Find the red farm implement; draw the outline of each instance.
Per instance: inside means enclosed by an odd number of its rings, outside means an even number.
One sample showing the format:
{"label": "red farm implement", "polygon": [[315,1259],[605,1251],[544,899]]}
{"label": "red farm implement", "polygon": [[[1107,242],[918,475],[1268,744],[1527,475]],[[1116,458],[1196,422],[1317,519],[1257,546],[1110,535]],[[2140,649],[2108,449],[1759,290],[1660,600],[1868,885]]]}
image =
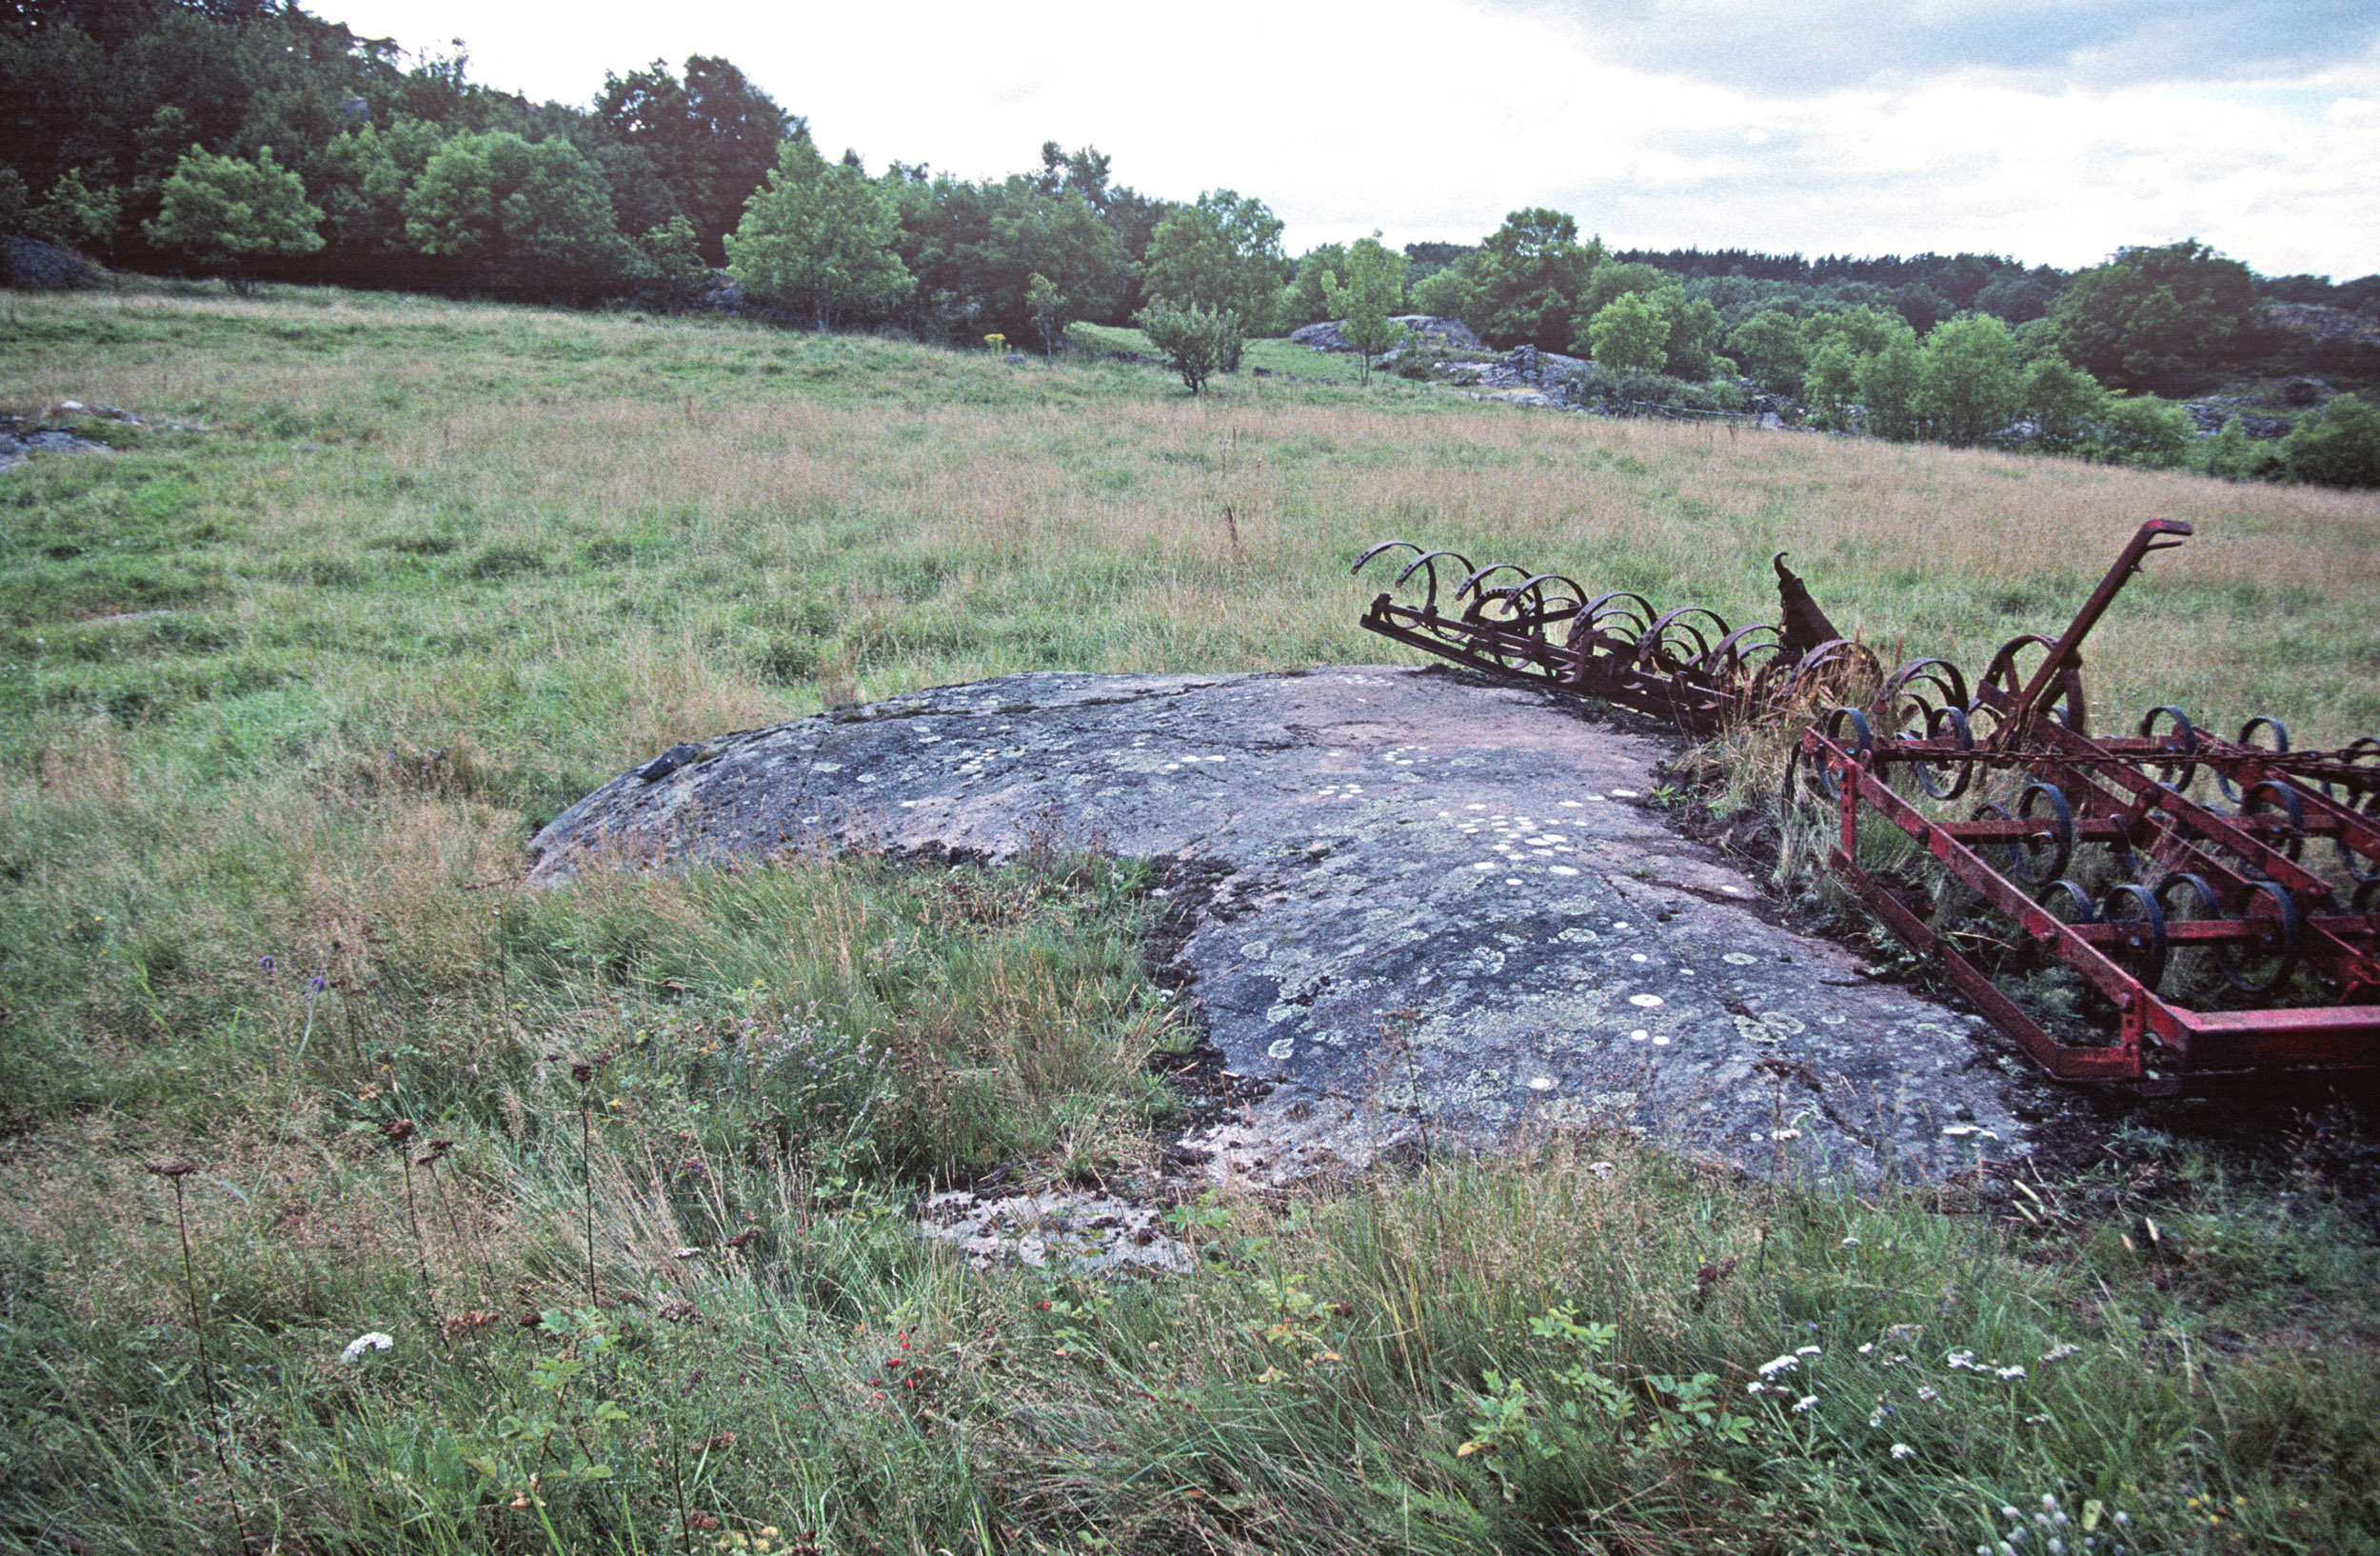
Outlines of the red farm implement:
{"label": "red farm implement", "polygon": [[[2129,1081],[2166,1090],[2218,1075],[2292,1067],[2367,1068],[2380,1065],[2380,741],[2367,737],[2336,750],[2294,751],[2277,720],[2251,719],[2233,742],[2212,737],[2173,708],[2152,708],[2129,737],[2090,732],[2079,647],[2149,553],[2181,544],[2189,526],[2157,520],[2142,526],[2061,635],[2012,638],[1973,682],[1949,661],[1921,657],[1886,673],[1865,647],[1838,635],[1779,559],[1783,624],[1735,627],[1699,607],[1661,611],[1625,590],[1592,594],[1566,578],[1390,542],[1357,561],[1410,552],[1394,588],[1419,583],[1418,603],[1377,595],[1361,622],[1367,629],[1485,671],[1594,696],[1705,734],[1738,721],[1835,705],[1800,734],[1794,760],[1809,793],[1833,805],[1840,832],[1830,864],[1904,942],[1928,958],[2053,1077],[2070,1081]],[[1921,893],[1862,863],[1862,827],[1880,817],[1940,865],[1942,889]],[[2054,1035],[2031,1003],[2013,998],[1978,962],[2030,980],[2053,964],[2077,1012]]]}

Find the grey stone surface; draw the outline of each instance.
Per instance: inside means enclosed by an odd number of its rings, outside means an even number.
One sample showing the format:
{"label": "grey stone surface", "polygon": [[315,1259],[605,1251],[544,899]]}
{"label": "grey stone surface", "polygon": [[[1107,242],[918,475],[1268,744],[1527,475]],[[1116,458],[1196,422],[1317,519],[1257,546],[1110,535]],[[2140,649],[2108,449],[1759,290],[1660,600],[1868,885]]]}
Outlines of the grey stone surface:
{"label": "grey stone surface", "polygon": [[941,689],[671,749],[567,809],[533,841],[532,883],[554,887],[593,866],[749,862],[823,842],[1007,854],[1038,831],[1167,863],[1194,918],[1178,966],[1231,1070],[1274,1083],[1270,1093],[1207,1141],[1218,1170],[1279,1179],[1366,1162],[1383,1149],[1497,1145],[1566,1126],[1621,1127],[1760,1172],[1941,1173],[2028,1148],[1994,1069],[1978,1062],[1974,1021],[1868,976],[1852,952],[1770,923],[1755,884],[1646,807],[1662,748],[1551,695],[1434,670],[1360,668],[1245,676],[1031,674]]}
{"label": "grey stone surface", "polygon": [[[1479,350],[1483,347],[1475,333],[1458,319],[1421,314],[1395,316],[1394,322],[1400,323],[1429,345],[1440,349]],[[1314,322],[1292,330],[1287,338],[1293,343],[1326,351],[1351,351],[1356,349],[1343,333],[1343,321]]]}

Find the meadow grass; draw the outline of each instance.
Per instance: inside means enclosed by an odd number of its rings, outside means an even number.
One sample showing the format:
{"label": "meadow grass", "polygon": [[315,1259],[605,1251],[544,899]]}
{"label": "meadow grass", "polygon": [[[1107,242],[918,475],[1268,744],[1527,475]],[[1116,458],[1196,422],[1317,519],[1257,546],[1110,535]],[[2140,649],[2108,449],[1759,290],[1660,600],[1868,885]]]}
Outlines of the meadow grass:
{"label": "meadow grass", "polygon": [[[43,456],[0,476],[0,1543],[62,1549],[783,1550],[1970,1550],[2009,1538],[2008,1506],[2074,1548],[2357,1550],[2380,1543],[2371,1228],[2318,1176],[2235,1182],[2189,1147],[2135,1128],[2092,1170],[2026,1186],[1995,1211],[1967,1189],[1749,1184],[1607,1137],[1545,1139],[1497,1162],[1439,1163],[1284,1205],[1223,1195],[1178,1207],[1201,1267],[1166,1283],[968,1269],[910,1227],[916,1190],[985,1173],[1155,1187],[1149,1133],[1179,1107],[1149,1063],[1191,1039],[1138,954],[1152,921],[1138,863],[1041,848],[997,870],[923,870],[854,856],[524,894],[521,844],[565,803],[667,745],[923,686],[1024,669],[1229,670],[1401,657],[1353,625],[1378,581],[1344,577],[1364,544],[1400,534],[1749,619],[1774,610],[1768,555],[1786,549],[1837,622],[1877,646],[1980,664],[2004,636],[2058,627],[2142,518],[2187,518],[2198,537],[2151,563],[2092,642],[2088,675],[2103,724],[2177,701],[2219,728],[2270,711],[2308,746],[2380,728],[2380,504],[2369,497],[1973,452],[1557,416],[1375,386],[1229,378],[1194,401],[1156,368],[1029,362],[706,321],[574,314],[322,290],[253,298],[131,288],[17,303],[0,349],[0,409],[105,402],[144,423],[85,422],[114,456]],[[185,1287],[171,1187],[141,1165],[181,1161],[195,1273]],[[2308,1160],[2354,1127],[2308,1114]]]}

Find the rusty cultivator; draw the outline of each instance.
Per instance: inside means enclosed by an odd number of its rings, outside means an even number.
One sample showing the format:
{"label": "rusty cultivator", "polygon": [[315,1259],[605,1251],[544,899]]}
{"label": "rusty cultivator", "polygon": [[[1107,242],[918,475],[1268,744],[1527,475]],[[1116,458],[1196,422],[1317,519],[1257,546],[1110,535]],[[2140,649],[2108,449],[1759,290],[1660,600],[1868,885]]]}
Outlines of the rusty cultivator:
{"label": "rusty cultivator", "polygon": [[[2232,742],[2212,736],[2173,707],[2152,708],[2129,737],[2093,736],[2082,689],[2080,645],[2149,553],[2180,545],[2189,525],[2156,520],[2142,526],[2061,635],[2012,638],[1973,682],[1949,661],[1920,657],[1887,672],[1867,648],[1837,633],[1778,556],[1782,624],[1735,627],[1699,607],[1659,612],[1633,592],[1590,593],[1566,578],[1394,542],[1365,551],[1355,570],[1384,555],[1404,562],[1394,588],[1418,584],[1418,605],[1378,594],[1360,624],[1369,630],[1473,668],[1599,698],[1705,734],[1743,720],[1826,708],[1800,735],[1786,784],[1832,806],[1840,828],[1830,865],[1909,947],[1937,961],[1954,983],[2055,1078],[2177,1089],[2190,1079],[2278,1067],[2367,1068],[2380,1065],[2380,739],[2367,737],[2336,750],[2295,751],[2278,720],[2251,718]],[[1879,816],[1936,861],[1949,879],[1931,893],[1860,863],[1861,825]],[[2059,966],[2078,1009],[2054,1034],[1977,964],[2026,978]]]}

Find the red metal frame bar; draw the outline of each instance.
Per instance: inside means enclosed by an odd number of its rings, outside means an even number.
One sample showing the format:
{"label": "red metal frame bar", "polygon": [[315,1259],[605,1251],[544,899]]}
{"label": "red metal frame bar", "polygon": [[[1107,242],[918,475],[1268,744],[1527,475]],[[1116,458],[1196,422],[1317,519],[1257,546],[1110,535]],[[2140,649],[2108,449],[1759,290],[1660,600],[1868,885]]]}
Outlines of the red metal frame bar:
{"label": "red metal frame bar", "polygon": [[[1905,942],[1934,960],[1990,1018],[2059,1080],[2147,1080],[2156,1070],[2204,1073],[2286,1066],[2380,1066],[2380,739],[2331,751],[2291,752],[2277,725],[2253,720],[2234,743],[2201,733],[2175,713],[2167,733],[2103,739],[2088,734],[2080,647],[2151,553],[2180,545],[2191,526],[2158,519],[2141,526],[2057,639],[2024,633],[2002,646],[1973,688],[1944,660],[1914,660],[1888,675],[1861,645],[1812,630],[1797,644],[1765,624],[1733,629],[1714,612],[1690,607],[1662,612],[1631,592],[1592,595],[1566,578],[1394,542],[1366,550],[1355,569],[1390,551],[1412,552],[1397,585],[1419,575],[1427,593],[1418,607],[1379,592],[1360,622],[1367,630],[1482,671],[1591,695],[1704,734],[1772,708],[1808,705],[1818,688],[1870,698],[1804,731],[1795,756],[1838,806],[1839,837],[1830,864]],[[2118,1014],[2112,1042],[2076,1045],[2057,1041],[1956,945],[1857,863],[1861,808],[1880,813],[2036,945],[2107,998]],[[2295,967],[2306,967],[2337,1003],[2290,1008],[2189,1009],[2157,993],[2171,948],[2270,953],[2269,976],[2245,977],[2229,959],[2218,963],[2236,989],[2279,991]],[[2079,922],[2060,917],[1977,850],[1996,844],[2018,860],[2047,845],[2064,861],[2077,843],[2106,846],[2132,866],[2125,923],[2105,923],[2077,883],[2033,879],[2045,895],[2061,895]],[[2049,790],[2047,814],[1934,816],[1886,781],[1895,767],[1912,768],[1930,796],[1955,799],[1983,772],[2022,774]],[[2183,794],[2198,768],[2211,770],[2241,799],[2237,812],[2226,814]],[[2311,841],[2330,847],[2352,882],[2343,909],[2339,885],[2300,859]],[[2184,876],[2195,917],[2167,920],[2159,893]],[[1462,569],[1450,612],[1440,609],[1439,565]],[[2026,674],[2019,661],[2037,648],[2044,657]],[[1824,621],[1803,594],[1796,609]]]}

